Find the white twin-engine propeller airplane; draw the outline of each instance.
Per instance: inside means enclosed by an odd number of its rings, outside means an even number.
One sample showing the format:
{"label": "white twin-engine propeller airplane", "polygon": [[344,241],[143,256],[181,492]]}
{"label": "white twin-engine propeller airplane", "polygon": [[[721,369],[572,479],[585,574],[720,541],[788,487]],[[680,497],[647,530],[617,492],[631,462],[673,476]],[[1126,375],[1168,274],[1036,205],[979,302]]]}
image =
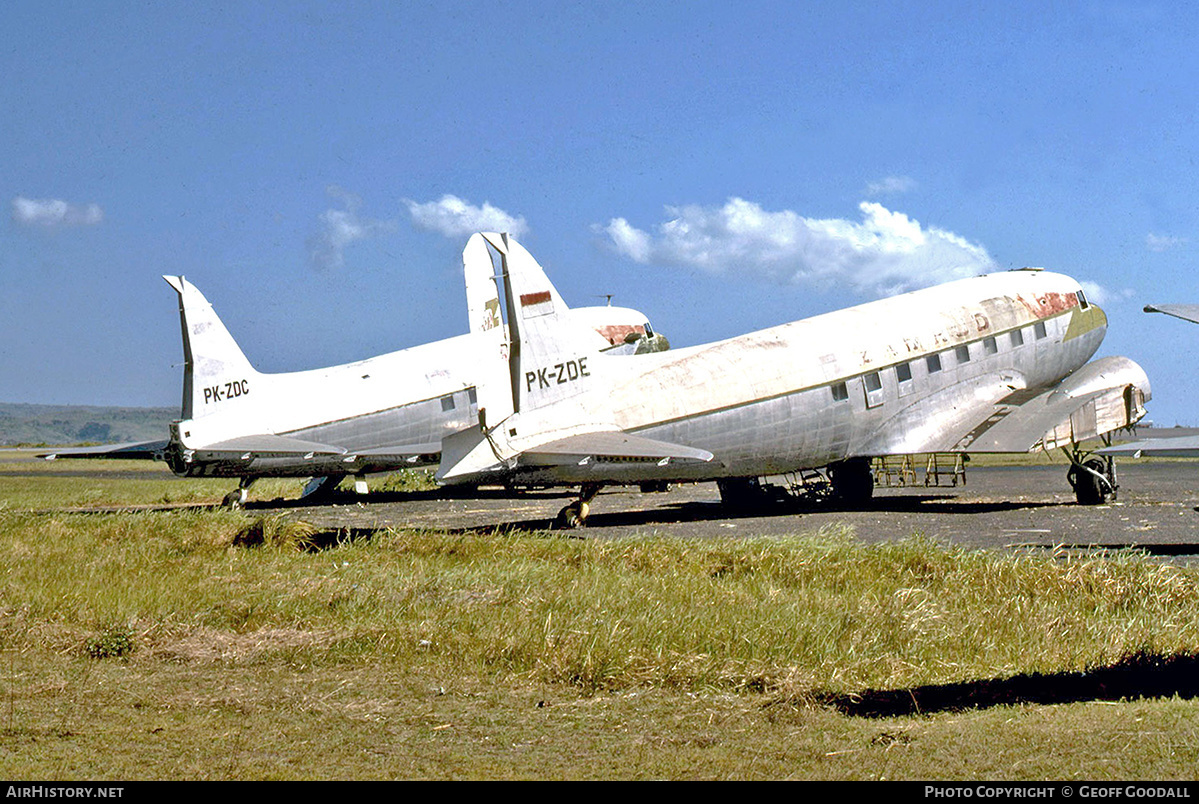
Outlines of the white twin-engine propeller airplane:
{"label": "white twin-engine propeller airplane", "polygon": [[508,234],[482,233],[470,237],[463,254],[471,330],[470,334],[331,369],[263,375],[253,369],[203,296],[181,278],[167,278],[179,294],[186,362],[183,412],[166,443],[109,448],[108,453],[153,449],[181,475],[241,477],[241,486],[226,501],[242,501],[249,483],[262,476],[311,476],[333,480],[416,465],[436,465],[440,484],[579,485],[582,493],[559,514],[561,523],[581,524],[602,485],[717,480],[726,500],[750,497],[759,477],[825,467],[836,497],[851,504],[872,495],[871,457],[936,452],[1024,452],[1062,447],[1072,461],[1068,476],[1080,503],[1101,503],[1117,489],[1113,463],[1083,450],[1082,441],[1107,435],[1140,419],[1151,391],[1144,371],[1127,357],[1106,357],[1088,363],[1105,336],[1106,317],[1068,276],[1036,270],[1020,270],[965,279],[701,346],[657,352],[647,325],[628,336],[632,348],[613,354],[615,315],[569,309],[534,258]]}

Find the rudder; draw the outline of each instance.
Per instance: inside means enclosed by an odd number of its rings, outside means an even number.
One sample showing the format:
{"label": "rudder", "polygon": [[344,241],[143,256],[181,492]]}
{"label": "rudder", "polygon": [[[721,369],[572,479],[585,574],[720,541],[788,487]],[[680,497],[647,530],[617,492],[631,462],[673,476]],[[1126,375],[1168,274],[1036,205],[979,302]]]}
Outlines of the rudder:
{"label": "rudder", "polygon": [[203,294],[181,276],[163,276],[178,295],[184,354],[184,380],[181,419],[195,419],[219,411],[223,402],[252,393],[260,375],[253,367]]}

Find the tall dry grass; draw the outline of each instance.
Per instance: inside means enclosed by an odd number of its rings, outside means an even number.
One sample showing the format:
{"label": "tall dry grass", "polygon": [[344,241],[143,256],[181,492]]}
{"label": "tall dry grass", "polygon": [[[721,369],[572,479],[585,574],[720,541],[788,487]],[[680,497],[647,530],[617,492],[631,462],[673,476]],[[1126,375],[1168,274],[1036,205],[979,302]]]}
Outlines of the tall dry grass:
{"label": "tall dry grass", "polygon": [[[1021,673],[1080,670],[1135,653],[1179,654],[1199,651],[1199,574],[1134,555],[969,552],[919,540],[867,546],[843,528],[787,539],[711,540],[569,540],[547,535],[456,535],[425,531],[388,531],[314,551],[313,530],[281,520],[259,521],[235,512],[185,511],[80,516],[0,513],[0,554],[5,556],[0,586],[0,633],[7,642],[82,653],[97,634],[129,632],[133,650],[165,650],[200,633],[254,638],[257,656],[275,654],[316,665],[373,662],[432,665],[469,677],[518,678],[564,684],[586,692],[644,687],[794,692],[908,686]],[[255,639],[255,635],[308,634],[306,638]]]}

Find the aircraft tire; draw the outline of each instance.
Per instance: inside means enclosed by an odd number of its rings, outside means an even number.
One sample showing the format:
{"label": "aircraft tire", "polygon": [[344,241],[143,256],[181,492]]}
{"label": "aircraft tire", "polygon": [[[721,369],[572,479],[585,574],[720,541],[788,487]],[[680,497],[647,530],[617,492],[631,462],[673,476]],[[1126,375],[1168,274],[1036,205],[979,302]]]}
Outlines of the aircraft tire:
{"label": "aircraft tire", "polygon": [[850,506],[863,504],[872,498],[874,487],[874,480],[869,458],[853,458],[829,465],[828,472],[833,491],[833,497],[839,503]]}
{"label": "aircraft tire", "polygon": [[554,527],[561,529],[572,529],[581,527],[585,524],[589,510],[588,502],[575,501],[567,505],[560,510],[554,522]]}
{"label": "aircraft tire", "polygon": [[1074,490],[1077,503],[1083,505],[1098,505],[1106,503],[1115,497],[1115,491],[1105,477],[1107,468],[1103,460],[1097,458],[1093,458],[1083,463],[1083,469],[1072,465],[1068,472],[1068,479]]}
{"label": "aircraft tire", "polygon": [[761,483],[757,477],[746,477],[744,478],[724,478],[717,481],[722,504],[734,509],[745,508],[750,508],[762,505],[767,499]]}

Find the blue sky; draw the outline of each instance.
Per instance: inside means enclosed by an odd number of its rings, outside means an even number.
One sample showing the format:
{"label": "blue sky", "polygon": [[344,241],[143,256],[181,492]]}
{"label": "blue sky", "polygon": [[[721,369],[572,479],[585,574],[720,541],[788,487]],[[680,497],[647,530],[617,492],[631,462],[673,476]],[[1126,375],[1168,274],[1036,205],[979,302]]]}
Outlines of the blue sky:
{"label": "blue sky", "polygon": [[573,305],[614,302],[640,309],[677,345],[701,343],[979,271],[1037,265],[1074,275],[1105,306],[1111,325],[1102,353],[1129,355],[1146,367],[1155,388],[1149,416],[1160,424],[1198,424],[1199,327],[1139,311],[1145,303],[1199,302],[1195,258],[1199,237],[1199,5],[1159,3],[584,3],[72,3],[15,1],[4,4],[0,51],[0,300],[0,401],[140,405],[178,404],[181,354],[176,303],[160,274],[184,274],[208,296],[258,369],[277,372],[349,361],[466,331],[459,253],[470,230],[503,226],[517,232]]}

